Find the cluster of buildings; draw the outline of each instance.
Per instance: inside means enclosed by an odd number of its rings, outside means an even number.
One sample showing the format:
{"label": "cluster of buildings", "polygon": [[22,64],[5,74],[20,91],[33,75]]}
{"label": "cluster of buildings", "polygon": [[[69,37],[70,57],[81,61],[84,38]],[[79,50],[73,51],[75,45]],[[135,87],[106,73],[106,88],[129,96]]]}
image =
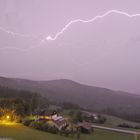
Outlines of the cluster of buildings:
{"label": "cluster of buildings", "polygon": [[[37,122],[39,120],[47,120],[47,122],[50,126],[54,126],[58,128],[58,130],[62,130],[62,128],[67,128],[65,127],[69,128],[66,126],[69,126],[69,121],[64,118],[63,116],[59,115],[58,114],[55,110],[52,114],[50,111],[50,114],[47,110],[47,112],[44,112],[43,115],[38,115],[36,118]],[[81,128],[79,129],[84,133],[89,133],[93,132],[93,129],[92,124],[94,119],[95,121],[99,119],[97,115],[97,114],[92,113],[88,112],[84,112],[86,111],[82,112],[86,114],[86,117],[84,122],[78,122],[76,125],[77,128]]]}
{"label": "cluster of buildings", "polygon": [[68,122],[67,121],[64,117],[57,114],[58,113],[54,111],[52,114],[47,114],[39,116],[38,115],[36,120],[47,120],[50,125],[55,126],[60,130],[64,127],[67,126]]}

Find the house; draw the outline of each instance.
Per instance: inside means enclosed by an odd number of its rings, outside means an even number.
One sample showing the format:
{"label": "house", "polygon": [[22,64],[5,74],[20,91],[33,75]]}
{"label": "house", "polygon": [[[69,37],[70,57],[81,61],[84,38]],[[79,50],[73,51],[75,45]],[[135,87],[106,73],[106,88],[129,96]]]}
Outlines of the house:
{"label": "house", "polygon": [[88,134],[92,132],[93,132],[93,130],[92,123],[85,122],[81,122],[76,125],[81,129],[82,134],[83,133],[84,133]]}
{"label": "house", "polygon": [[90,112],[84,111],[83,112],[85,115],[85,121],[87,122],[94,123],[92,122],[97,122],[99,118],[98,119],[98,114]]}
{"label": "house", "polygon": [[53,122],[56,127],[60,130],[64,127],[68,126],[67,125],[67,121],[65,120],[66,119],[61,116],[57,116],[59,115],[55,114],[51,116]]}
{"label": "house", "polygon": [[47,121],[49,125],[54,126],[55,126],[60,130],[64,127],[66,127],[68,123],[67,122],[64,117],[58,115],[56,111],[53,111],[53,114],[52,112],[44,111],[44,112],[40,114],[42,115],[39,115],[36,117],[36,121],[42,120],[46,120]]}

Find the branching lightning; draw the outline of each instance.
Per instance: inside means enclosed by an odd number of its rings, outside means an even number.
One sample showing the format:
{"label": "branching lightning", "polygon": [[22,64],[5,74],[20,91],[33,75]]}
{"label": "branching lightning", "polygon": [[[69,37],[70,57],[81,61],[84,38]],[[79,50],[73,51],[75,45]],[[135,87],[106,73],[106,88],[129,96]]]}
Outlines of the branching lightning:
{"label": "branching lightning", "polygon": [[[139,17],[140,15],[140,14],[130,14],[122,11],[116,10],[110,10],[108,11],[102,15],[98,15],[93,18],[88,20],[78,19],[70,21],[69,23],[64,26],[64,28],[55,34],[53,38],[51,35],[46,36],[46,37],[41,39],[34,35],[28,35],[17,33],[3,29],[4,28],[0,27],[0,31],[1,29],[2,31],[7,33],[13,36],[23,37],[30,38],[34,38],[38,40],[39,40],[40,43],[36,47],[39,47],[40,46],[47,41],[53,41],[57,40],[58,37],[64,34],[64,33],[72,24],[81,23],[91,23],[97,20],[97,19],[101,19],[104,18],[109,15],[114,13],[119,14],[126,16],[130,18]],[[31,47],[25,50],[31,50],[29,49],[35,48],[35,47]],[[14,49],[18,49],[20,48],[16,48]],[[5,48],[0,48],[3,49]],[[7,49],[6,47],[5,49]]]}
{"label": "branching lightning", "polygon": [[29,38],[37,38],[37,36],[33,35],[28,35],[19,33],[13,32],[9,30],[3,29],[5,28],[0,27],[0,30],[8,34],[16,37],[16,36],[20,37]]}
{"label": "branching lightning", "polygon": [[135,17],[140,16],[140,14],[129,14],[125,12],[116,10],[111,10],[107,12],[102,15],[95,16],[95,17],[89,20],[85,20],[79,19],[73,20],[71,21],[66,25],[64,27],[60,32],[56,33],[57,34],[53,37],[49,36],[46,37],[46,40],[52,40],[52,41],[56,40],[59,36],[65,32],[66,29],[67,31],[67,28],[71,26],[73,24],[80,22],[85,23],[89,23],[93,22],[98,19],[103,18],[113,13],[120,14],[128,17],[131,18]]}

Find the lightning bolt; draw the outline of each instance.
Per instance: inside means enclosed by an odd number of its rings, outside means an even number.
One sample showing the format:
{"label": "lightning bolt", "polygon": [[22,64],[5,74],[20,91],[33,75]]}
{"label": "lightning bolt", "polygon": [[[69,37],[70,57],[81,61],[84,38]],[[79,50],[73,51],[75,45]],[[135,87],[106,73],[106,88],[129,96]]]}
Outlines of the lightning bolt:
{"label": "lightning bolt", "polygon": [[33,35],[20,34],[20,33],[13,32],[9,30],[3,29],[5,28],[0,27],[0,30],[4,32],[13,36],[15,36],[27,38],[37,38],[37,36]]}
{"label": "lightning bolt", "polygon": [[[98,19],[100,19],[104,18],[109,15],[114,13],[119,14],[126,16],[130,18],[139,17],[140,15],[140,14],[129,14],[129,13],[117,10],[110,10],[108,11],[102,15],[98,15],[91,19],[87,20],[79,19],[73,20],[71,21],[67,24],[58,32],[53,36],[55,37],[53,37],[50,35],[47,36],[41,39],[34,35],[28,35],[17,33],[3,29],[1,26],[0,29],[1,30],[13,36],[23,37],[30,38],[34,38],[38,40],[39,40],[40,43],[35,47],[31,47],[25,50],[29,50],[34,48],[39,47],[44,43],[47,41],[53,41],[57,40],[58,37],[64,34],[64,33],[72,24],[81,23],[90,23],[94,22]],[[17,48],[14,48],[16,49],[23,50],[20,48],[21,49]],[[5,48],[0,48],[3,49]]]}
{"label": "lightning bolt", "polygon": [[[26,49],[24,49],[16,47],[11,47],[13,48],[9,47],[1,47],[0,50],[1,50],[9,49],[14,50],[12,49],[22,51],[27,51],[41,46],[43,42],[44,44],[45,40],[40,38],[39,37],[35,35],[31,35],[18,33],[8,30],[7,30],[4,28],[0,27],[0,30],[14,37],[20,37],[29,39],[33,39],[38,40],[39,43],[34,47],[30,46]],[[41,33],[40,35],[42,36]]]}
{"label": "lightning bolt", "polygon": [[140,16],[140,14],[129,14],[125,12],[116,10],[111,10],[107,12],[102,15],[95,16],[94,18],[87,20],[78,19],[70,21],[67,25],[64,26],[64,27],[60,32],[56,33],[57,34],[53,37],[49,36],[46,37],[46,40],[49,40],[54,41],[55,40],[61,35],[66,31],[64,30],[68,30],[66,29],[71,26],[71,25],[79,22],[86,23],[90,23],[95,21],[95,20],[103,18],[113,13],[120,14],[128,17],[131,18],[135,17]]}

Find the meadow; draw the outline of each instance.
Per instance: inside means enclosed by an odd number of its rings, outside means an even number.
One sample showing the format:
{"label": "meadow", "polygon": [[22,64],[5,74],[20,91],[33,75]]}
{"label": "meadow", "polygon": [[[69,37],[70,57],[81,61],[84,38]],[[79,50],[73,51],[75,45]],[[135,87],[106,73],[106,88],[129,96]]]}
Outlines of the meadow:
{"label": "meadow", "polygon": [[[75,135],[74,138],[69,137],[61,136],[57,134],[52,134],[40,131],[24,126],[20,124],[15,124],[13,125],[0,125],[0,138],[11,138],[13,140],[75,140],[77,139]],[[113,132],[111,132],[103,130],[95,129],[93,134],[88,135],[82,134],[81,133],[80,140],[135,140],[136,138],[132,135],[124,134]],[[137,139],[140,140],[140,138]]]}

